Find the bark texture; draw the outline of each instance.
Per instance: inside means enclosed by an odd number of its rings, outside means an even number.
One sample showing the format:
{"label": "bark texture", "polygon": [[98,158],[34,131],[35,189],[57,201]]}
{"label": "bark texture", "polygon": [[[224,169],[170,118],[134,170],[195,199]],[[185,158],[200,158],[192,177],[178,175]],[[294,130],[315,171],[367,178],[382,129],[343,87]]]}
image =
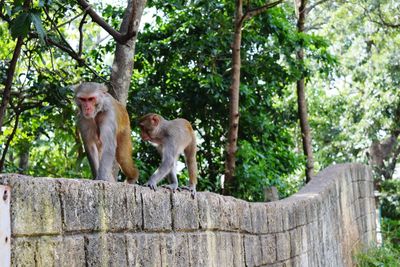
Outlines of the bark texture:
{"label": "bark texture", "polygon": [[242,37],[242,29],[245,21],[281,3],[284,0],[279,0],[271,3],[267,2],[262,6],[254,8],[250,8],[248,0],[246,10],[247,11],[243,12],[243,0],[236,0],[235,10],[234,33],[232,47],[232,71],[231,76],[232,78],[229,90],[230,95],[229,110],[229,118],[228,141],[226,149],[225,172],[223,194],[230,195],[234,186],[234,179],[236,163],[236,156],[238,135],[239,119],[240,115],[239,108],[240,72],[241,64],[241,57],[240,52]]}
{"label": "bark texture", "polygon": [[239,98],[240,76],[241,61],[240,50],[242,34],[243,19],[243,8],[241,0],[237,0],[236,3],[235,25],[234,30],[234,37],[232,45],[232,76],[231,85],[229,89],[230,94],[229,111],[229,123],[228,142],[226,152],[224,190],[223,194],[230,195],[231,189],[232,189],[234,176],[237,146],[239,119]]}
{"label": "bark texture", "polygon": [[16,67],[23,43],[23,37],[18,37],[13,55],[13,56],[8,69],[4,88],[2,96],[2,99],[0,107],[0,134],[2,134],[2,128],[4,120],[6,110],[10,100],[11,93],[11,89],[15,72]]}
{"label": "bark texture", "polygon": [[[118,43],[117,42],[110,80],[112,88],[109,92],[125,106],[128,98],[128,90],[130,85],[134,62],[135,45],[137,38],[137,34],[124,44]],[[121,26],[120,31],[123,34],[133,30],[134,32],[138,32],[140,22],[147,0],[131,0],[128,4]]]}

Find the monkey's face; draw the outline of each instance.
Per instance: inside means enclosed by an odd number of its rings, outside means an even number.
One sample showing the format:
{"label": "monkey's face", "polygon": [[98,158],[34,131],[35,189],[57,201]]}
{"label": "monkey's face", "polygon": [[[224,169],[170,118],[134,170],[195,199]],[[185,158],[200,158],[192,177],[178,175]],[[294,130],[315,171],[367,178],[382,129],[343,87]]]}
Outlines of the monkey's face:
{"label": "monkey's face", "polygon": [[147,125],[144,123],[143,123],[139,124],[139,125],[141,132],[140,134],[143,141],[151,141],[152,139],[151,135],[152,133],[152,127],[149,126],[151,125]]}
{"label": "monkey's face", "polygon": [[86,118],[88,119],[95,118],[99,109],[100,103],[101,105],[101,100],[97,94],[92,94],[90,95],[77,95],[76,100],[77,103],[82,115]]}
{"label": "monkey's face", "polygon": [[154,116],[155,115],[146,115],[139,120],[139,126],[141,131],[140,135],[141,135],[142,140],[147,141],[155,142],[156,140],[157,131],[159,122],[159,118]]}

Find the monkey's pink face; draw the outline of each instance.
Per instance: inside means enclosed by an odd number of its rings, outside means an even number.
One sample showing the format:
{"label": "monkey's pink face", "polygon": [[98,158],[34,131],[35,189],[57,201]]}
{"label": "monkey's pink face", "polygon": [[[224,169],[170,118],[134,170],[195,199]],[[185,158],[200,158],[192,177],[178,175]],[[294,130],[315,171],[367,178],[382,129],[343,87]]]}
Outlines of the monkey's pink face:
{"label": "monkey's pink face", "polygon": [[82,113],[85,118],[94,118],[96,114],[96,106],[97,100],[96,96],[81,96],[76,99],[79,101]]}
{"label": "monkey's pink face", "polygon": [[140,134],[143,141],[151,141],[152,137],[151,139],[149,132],[144,126],[140,125],[141,132]]}

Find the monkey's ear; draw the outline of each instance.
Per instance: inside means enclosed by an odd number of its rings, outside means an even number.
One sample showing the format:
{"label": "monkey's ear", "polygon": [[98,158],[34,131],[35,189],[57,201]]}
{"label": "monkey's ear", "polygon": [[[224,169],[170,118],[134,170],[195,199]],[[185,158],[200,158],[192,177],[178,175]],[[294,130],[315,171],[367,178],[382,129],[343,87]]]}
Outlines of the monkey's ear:
{"label": "monkey's ear", "polygon": [[159,124],[160,120],[161,119],[157,116],[159,115],[154,115],[151,117],[151,121],[153,125],[157,126]]}

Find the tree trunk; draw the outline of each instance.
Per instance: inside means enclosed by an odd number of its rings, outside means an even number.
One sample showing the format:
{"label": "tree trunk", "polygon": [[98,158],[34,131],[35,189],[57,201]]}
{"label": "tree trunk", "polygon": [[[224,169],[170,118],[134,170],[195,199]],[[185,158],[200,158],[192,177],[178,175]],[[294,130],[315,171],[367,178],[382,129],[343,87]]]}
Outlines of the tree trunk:
{"label": "tree trunk", "polygon": [[14,51],[13,56],[8,69],[3,93],[0,108],[0,134],[2,134],[2,128],[4,120],[6,110],[10,100],[11,90],[12,85],[16,67],[23,43],[23,37],[18,37],[16,45]]}
{"label": "tree trunk", "polygon": [[[306,158],[306,168],[305,172],[306,176],[306,182],[310,181],[314,175],[314,163],[312,147],[311,140],[311,132],[308,120],[307,104],[305,90],[305,83],[304,78],[297,81],[298,113],[299,118],[300,122],[301,134],[303,145],[303,151]],[[299,33],[304,32],[304,28],[306,11],[306,0],[296,0],[296,6],[298,9],[298,14],[297,29]],[[302,46],[297,53],[297,58],[302,65],[304,61],[304,51]]]}
{"label": "tree trunk", "polygon": [[[135,45],[138,34],[137,34],[125,44],[116,43],[116,49],[110,80],[112,87],[110,93],[125,106],[128,98],[128,91],[131,81],[134,61]],[[129,28],[133,26],[133,28],[137,33],[140,22],[147,0],[131,0],[128,4],[121,26],[120,31],[123,34],[127,32]],[[134,25],[130,25],[130,21],[133,22]],[[131,16],[135,18],[131,20]]]}
{"label": "tree trunk", "polygon": [[15,119],[15,123],[13,129],[11,133],[8,137],[4,145],[4,147],[2,155],[0,161],[0,173],[3,172],[5,161],[8,149],[9,149],[11,142],[15,135],[18,128],[20,112],[16,112]]}
{"label": "tree trunk", "polygon": [[400,154],[400,147],[398,143],[397,139],[400,133],[397,129],[386,139],[381,142],[377,141],[372,142],[367,155],[369,159],[369,163],[372,167],[376,175],[379,180],[385,180],[392,179],[394,172],[396,168],[397,161]]}
{"label": "tree trunk", "polygon": [[241,61],[240,52],[241,41],[242,35],[243,17],[242,0],[236,0],[236,11],[235,20],[234,37],[232,47],[232,78],[229,93],[230,91],[229,121],[228,140],[226,156],[224,188],[223,193],[226,195],[231,195],[234,180],[234,176],[238,136],[239,116],[239,98],[240,76]]}
{"label": "tree trunk", "polygon": [[[135,45],[138,34],[137,34],[124,44],[121,44],[117,42],[116,47],[115,55],[112,67],[110,82],[112,87],[110,93],[125,106],[127,102],[129,89],[131,80],[134,62]],[[132,27],[135,32],[138,32],[140,22],[147,0],[130,0],[127,7],[121,24],[120,33],[124,34]],[[114,161],[113,168],[113,173],[115,178],[117,177],[119,170],[119,166],[115,159]],[[133,16],[133,20],[130,20],[131,16]],[[132,21],[133,25],[129,25]]]}

